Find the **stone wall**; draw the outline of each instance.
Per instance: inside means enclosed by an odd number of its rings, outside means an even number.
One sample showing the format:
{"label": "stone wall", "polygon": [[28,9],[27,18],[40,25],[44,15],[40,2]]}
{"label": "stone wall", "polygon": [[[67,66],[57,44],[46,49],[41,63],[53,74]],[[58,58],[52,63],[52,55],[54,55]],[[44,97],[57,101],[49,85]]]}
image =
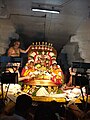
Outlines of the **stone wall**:
{"label": "stone wall", "polygon": [[78,44],[77,42],[71,42],[69,43],[63,47],[62,52],[62,53],[66,53],[67,55],[68,64],[71,65],[72,62],[77,61],[83,61],[81,57],[80,56]]}
{"label": "stone wall", "polygon": [[0,19],[0,55],[5,53],[5,52],[8,47],[10,40],[9,42],[9,38],[13,35],[11,34],[15,33],[15,29],[13,25],[10,20]]}
{"label": "stone wall", "polygon": [[73,41],[78,43],[79,47],[80,56],[84,59],[85,62],[90,63],[90,52],[89,54],[90,48],[90,19],[87,19],[86,21],[85,19],[82,25],[81,24],[78,30],[77,31],[76,35],[71,38],[71,42],[73,42]]}
{"label": "stone wall", "polygon": [[84,20],[80,26],[79,27],[76,33],[76,35],[72,36],[69,43],[63,47],[62,52],[63,53],[67,53],[68,61],[69,65],[70,64],[73,62],[78,62],[76,61],[80,62],[83,61],[87,63],[90,63],[90,52],[89,54],[90,48],[90,20],[89,18],[85,20]]}

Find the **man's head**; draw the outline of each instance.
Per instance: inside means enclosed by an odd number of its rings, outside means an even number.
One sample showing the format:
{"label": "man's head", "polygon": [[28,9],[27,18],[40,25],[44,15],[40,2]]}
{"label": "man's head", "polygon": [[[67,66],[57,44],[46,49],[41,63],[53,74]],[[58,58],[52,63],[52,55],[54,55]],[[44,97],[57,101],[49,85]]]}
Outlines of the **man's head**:
{"label": "man's head", "polygon": [[32,104],[32,98],[29,96],[25,94],[21,94],[23,95],[19,95],[16,100],[15,111],[15,113],[24,117],[25,117]]}

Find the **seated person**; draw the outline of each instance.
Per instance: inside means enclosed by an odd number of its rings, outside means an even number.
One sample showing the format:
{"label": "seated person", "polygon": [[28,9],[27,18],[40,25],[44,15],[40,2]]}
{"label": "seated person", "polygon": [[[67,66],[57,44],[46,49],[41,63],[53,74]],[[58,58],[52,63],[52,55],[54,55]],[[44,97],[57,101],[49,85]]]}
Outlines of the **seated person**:
{"label": "seated person", "polygon": [[73,79],[73,75],[77,74],[76,73],[76,69],[73,69],[73,72],[72,69],[71,67],[69,68],[70,76],[68,83],[64,86],[64,89],[72,89],[76,87],[79,88],[81,87],[73,85],[72,81]]}
{"label": "seated person", "polygon": [[70,77],[68,83],[66,84],[68,87],[72,86],[72,75],[74,75],[74,72],[72,72],[71,66],[69,69]]}
{"label": "seated person", "polygon": [[[6,68],[6,72],[14,73],[18,73],[18,80],[21,81],[26,80],[24,79],[29,79],[31,77],[27,76],[23,77],[21,76],[19,71],[20,63],[13,63],[13,66],[12,67],[8,67]],[[8,66],[8,65],[7,64],[7,66]]]}
{"label": "seated person", "polygon": [[[14,108],[15,108],[14,112],[10,115],[2,115],[0,118],[0,120],[28,120],[26,119],[31,120],[33,119],[33,114],[31,113],[32,107],[32,98],[29,96],[25,94],[21,94],[23,95],[19,95],[16,99],[16,102]],[[11,111],[13,109],[12,107]]]}
{"label": "seated person", "polygon": [[[74,104],[71,104],[67,106],[71,112],[72,113],[76,116],[76,118],[78,118],[79,120],[90,120],[90,110],[86,111],[80,109],[77,105]],[[89,105],[89,104],[88,104]],[[90,106],[89,107],[90,107]]]}

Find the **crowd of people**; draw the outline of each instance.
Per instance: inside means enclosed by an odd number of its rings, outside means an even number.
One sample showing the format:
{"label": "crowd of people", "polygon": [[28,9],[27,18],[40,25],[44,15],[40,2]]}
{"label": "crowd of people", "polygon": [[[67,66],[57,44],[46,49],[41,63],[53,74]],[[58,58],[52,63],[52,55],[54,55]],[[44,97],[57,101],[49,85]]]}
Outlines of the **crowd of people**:
{"label": "crowd of people", "polygon": [[89,109],[90,105],[88,105],[88,109],[87,111],[83,111],[80,107],[81,106],[74,104],[76,103],[72,104],[66,104],[66,106],[64,106],[64,104],[56,102],[56,101],[47,102],[36,103],[36,106],[34,102],[33,104],[32,98],[26,94],[22,94],[17,97],[15,105],[14,105],[8,109],[5,108],[9,106],[5,106],[5,105],[1,99],[0,102],[0,120],[73,120],[71,119],[76,120],[90,120],[90,111]]}

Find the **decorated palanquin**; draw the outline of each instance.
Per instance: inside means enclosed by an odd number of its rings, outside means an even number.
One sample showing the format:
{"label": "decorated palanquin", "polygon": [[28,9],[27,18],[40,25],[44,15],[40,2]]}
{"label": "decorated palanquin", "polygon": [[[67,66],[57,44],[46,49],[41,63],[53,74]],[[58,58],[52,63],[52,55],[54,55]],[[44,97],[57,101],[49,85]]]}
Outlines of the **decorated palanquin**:
{"label": "decorated palanquin", "polygon": [[57,51],[53,48],[52,44],[45,42],[39,43],[41,42],[35,42],[37,43],[32,43],[32,44],[28,53],[28,61],[22,71],[22,76],[29,76],[29,79],[24,81],[26,83],[30,85],[34,85],[49,86],[53,86],[62,85],[64,82],[64,76],[62,71],[59,65],[57,65],[56,59],[57,55]]}

